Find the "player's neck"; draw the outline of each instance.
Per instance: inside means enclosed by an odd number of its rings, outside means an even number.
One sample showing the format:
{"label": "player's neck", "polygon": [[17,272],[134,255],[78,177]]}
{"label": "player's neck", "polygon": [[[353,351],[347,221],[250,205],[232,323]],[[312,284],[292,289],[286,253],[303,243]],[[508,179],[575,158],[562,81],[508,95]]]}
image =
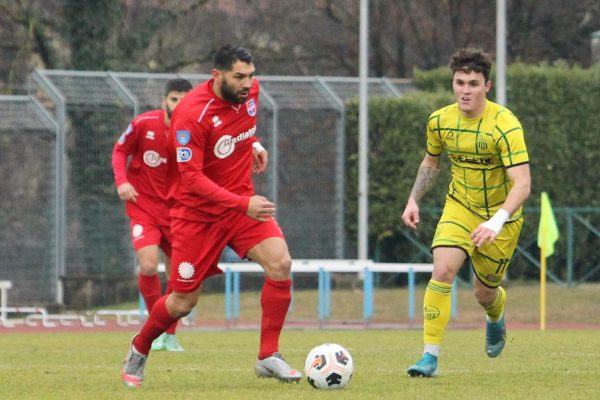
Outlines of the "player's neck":
{"label": "player's neck", "polygon": [[466,118],[469,119],[474,119],[479,117],[482,116],[486,108],[487,103],[487,99],[484,99],[484,100],[481,105],[471,110],[460,110],[461,115]]}
{"label": "player's neck", "polygon": [[217,82],[213,80],[212,85],[212,90],[215,96],[219,98],[220,100],[225,101],[223,97],[221,89],[216,83]]}

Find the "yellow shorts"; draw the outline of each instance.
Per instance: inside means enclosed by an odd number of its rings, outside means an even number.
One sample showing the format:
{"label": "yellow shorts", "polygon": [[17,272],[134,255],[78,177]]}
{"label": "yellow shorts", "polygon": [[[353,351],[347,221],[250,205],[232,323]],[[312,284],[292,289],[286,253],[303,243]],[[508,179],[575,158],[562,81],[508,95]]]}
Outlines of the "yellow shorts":
{"label": "yellow shorts", "polygon": [[493,244],[487,244],[477,248],[470,239],[470,235],[485,219],[469,210],[456,200],[448,196],[442,215],[438,223],[432,244],[432,249],[439,247],[456,247],[465,251],[471,259],[471,265],[478,279],[485,285],[489,287],[495,287],[499,286],[506,272],[517,244],[523,222],[523,216],[516,220],[506,223]]}

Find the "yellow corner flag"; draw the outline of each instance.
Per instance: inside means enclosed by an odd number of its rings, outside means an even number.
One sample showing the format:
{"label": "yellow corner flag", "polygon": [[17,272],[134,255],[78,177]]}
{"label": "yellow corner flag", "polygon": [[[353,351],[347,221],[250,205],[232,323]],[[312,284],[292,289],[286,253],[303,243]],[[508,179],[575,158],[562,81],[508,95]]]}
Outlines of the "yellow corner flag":
{"label": "yellow corner flag", "polygon": [[559,232],[552,207],[550,201],[546,192],[542,192],[541,197],[541,210],[537,242],[538,246],[541,250],[542,257],[548,257],[554,254],[554,243],[559,239]]}
{"label": "yellow corner flag", "polygon": [[559,232],[551,204],[546,192],[542,192],[541,197],[541,209],[537,243],[540,250],[540,329],[545,331],[546,325],[546,258],[554,254],[554,245],[559,237]]}

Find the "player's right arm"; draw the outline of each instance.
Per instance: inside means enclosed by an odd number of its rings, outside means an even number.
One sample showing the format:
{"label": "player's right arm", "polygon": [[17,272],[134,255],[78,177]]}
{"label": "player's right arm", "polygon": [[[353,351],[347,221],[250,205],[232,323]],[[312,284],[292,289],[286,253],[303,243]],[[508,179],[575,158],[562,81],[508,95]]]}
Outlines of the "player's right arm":
{"label": "player's right arm", "polygon": [[112,155],[112,165],[115,183],[115,184],[119,198],[124,201],[131,201],[136,202],[138,194],[134,187],[127,181],[127,164],[128,158],[131,153],[130,148],[136,143],[132,143],[135,141],[136,135],[132,134],[134,130],[133,123],[128,126],[128,128],[122,134],[114,145]]}
{"label": "player's right arm", "polygon": [[407,204],[403,213],[402,218],[405,225],[415,230],[419,221],[419,208],[418,203],[429,189],[433,186],[439,174],[439,156],[434,156],[428,153],[427,153],[420,165],[418,170],[416,179],[408,199]]}

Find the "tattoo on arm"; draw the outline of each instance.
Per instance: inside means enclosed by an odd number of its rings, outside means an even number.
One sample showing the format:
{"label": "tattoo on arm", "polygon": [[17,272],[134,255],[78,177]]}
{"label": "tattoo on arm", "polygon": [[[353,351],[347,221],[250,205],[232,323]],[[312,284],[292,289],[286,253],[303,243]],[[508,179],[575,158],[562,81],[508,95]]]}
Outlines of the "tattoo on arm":
{"label": "tattoo on arm", "polygon": [[434,184],[439,174],[440,170],[436,168],[420,166],[418,171],[417,176],[410,195],[412,197],[418,202],[424,195]]}

